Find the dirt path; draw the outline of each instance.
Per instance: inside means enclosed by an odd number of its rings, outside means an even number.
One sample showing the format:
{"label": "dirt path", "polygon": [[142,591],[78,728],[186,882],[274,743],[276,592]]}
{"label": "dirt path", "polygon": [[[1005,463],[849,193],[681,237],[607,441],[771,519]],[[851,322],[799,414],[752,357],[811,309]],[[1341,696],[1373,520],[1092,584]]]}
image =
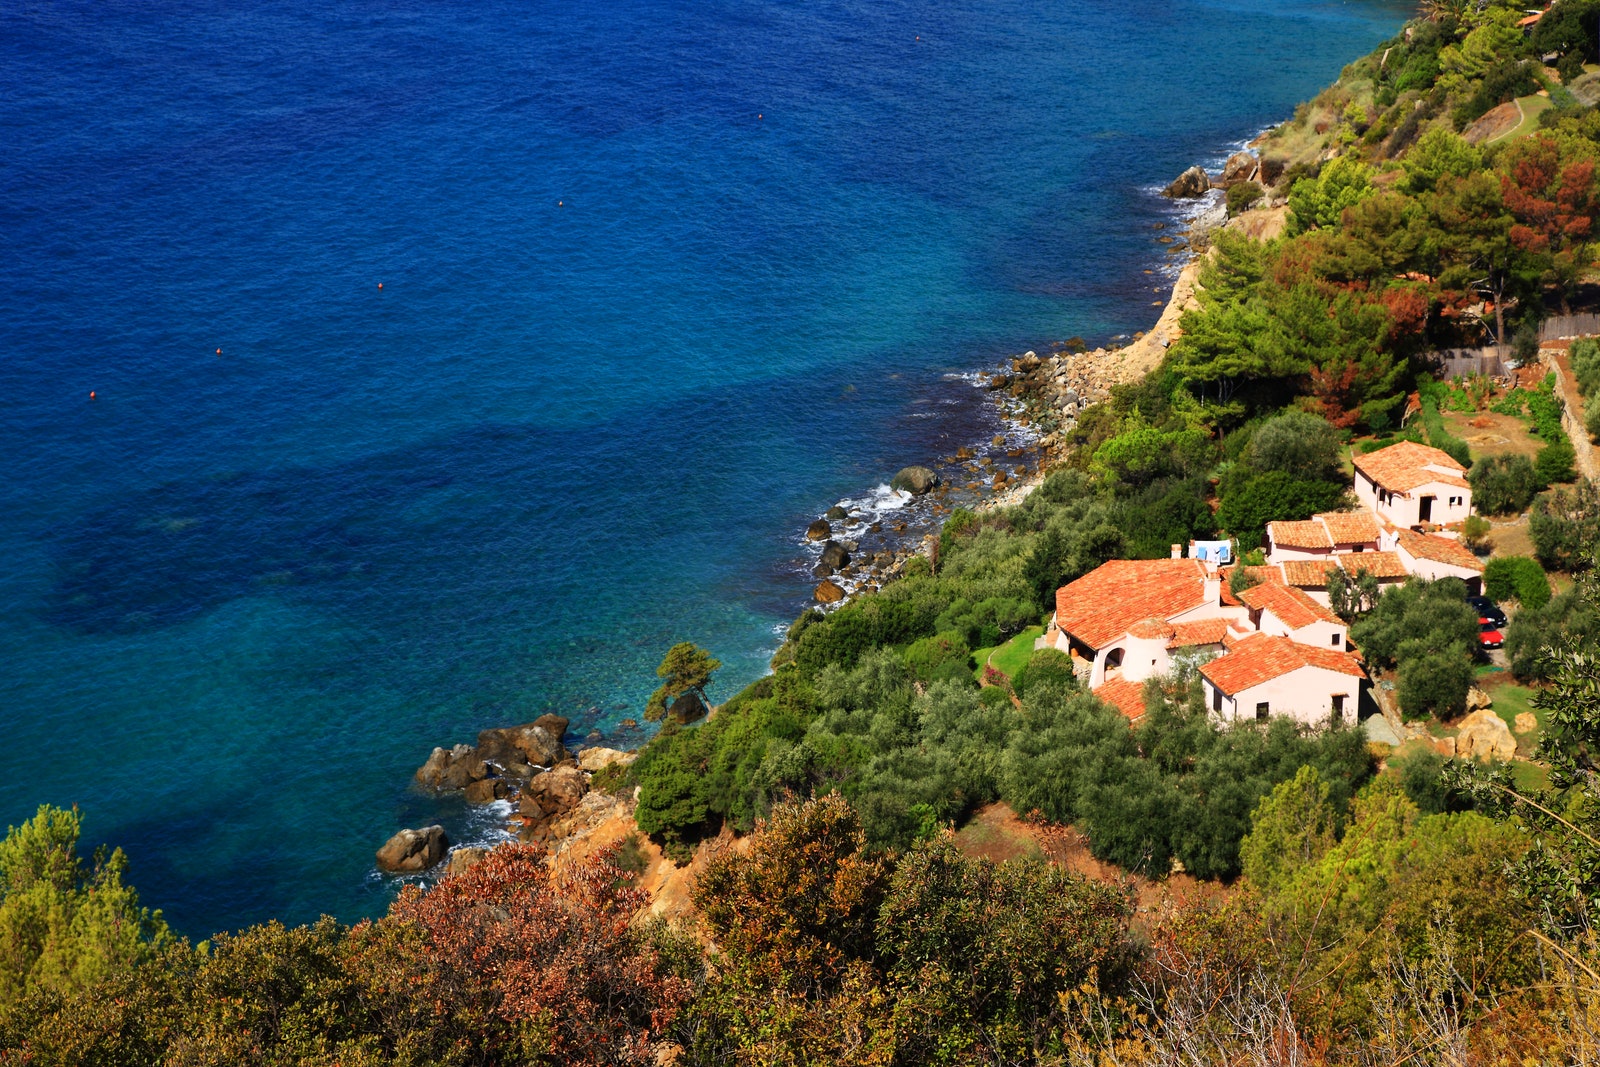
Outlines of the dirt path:
{"label": "dirt path", "polygon": [[1581,477],[1591,480],[1600,479],[1600,465],[1584,425],[1584,401],[1577,391],[1574,378],[1565,348],[1541,348],[1539,354],[1542,362],[1556,374],[1557,394],[1563,402],[1563,428],[1571,440],[1575,454],[1575,465]]}

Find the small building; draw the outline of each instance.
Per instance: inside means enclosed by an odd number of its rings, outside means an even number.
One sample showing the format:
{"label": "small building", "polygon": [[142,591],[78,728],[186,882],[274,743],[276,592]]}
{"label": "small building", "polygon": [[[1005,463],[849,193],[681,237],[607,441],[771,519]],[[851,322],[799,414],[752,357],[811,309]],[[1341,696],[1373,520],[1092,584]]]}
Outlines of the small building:
{"label": "small building", "polygon": [[1256,585],[1240,593],[1240,598],[1250,610],[1249,620],[1253,629],[1266,634],[1286,637],[1299,643],[1340,650],[1346,649],[1348,626],[1328,606],[1320,603],[1298,588],[1269,582]]}
{"label": "small building", "polygon": [[1378,550],[1381,532],[1377,520],[1370,511],[1320,513],[1305,521],[1274,521],[1267,524],[1267,562],[1274,564],[1292,560],[1306,560],[1336,555]]}
{"label": "small building", "polygon": [[[1244,606],[1223,603],[1223,582],[1206,563],[1196,559],[1113,560],[1057,590],[1057,608],[1046,631],[1035,647],[1053,647],[1072,656],[1089,688],[1098,689],[1111,677],[1140,682],[1169,668],[1171,651],[1191,645],[1220,644],[1229,620],[1242,620],[1249,614]],[[1208,621],[1212,626],[1198,628],[1187,625]]]}
{"label": "small building", "polygon": [[1344,651],[1299,643],[1283,636],[1259,633],[1233,641],[1227,653],[1200,666],[1207,702],[1213,716],[1226,723],[1266,719],[1274,716],[1289,717],[1308,726],[1321,726],[1334,719],[1344,723],[1355,723],[1361,686],[1366,676],[1356,657]]}
{"label": "small building", "polygon": [[1469,595],[1478,595],[1482,589],[1482,580],[1485,564],[1456,538],[1424,534],[1402,529],[1393,534],[1393,551],[1409,573],[1430,580],[1446,577],[1461,578],[1467,585]]}
{"label": "small building", "polygon": [[1465,478],[1465,469],[1442,450],[1410,441],[1403,441],[1370,453],[1353,455],[1352,460],[1355,469],[1354,490],[1359,500],[1379,517],[1397,527],[1414,528],[1427,524],[1448,525],[1464,521],[1471,513],[1471,489]]}

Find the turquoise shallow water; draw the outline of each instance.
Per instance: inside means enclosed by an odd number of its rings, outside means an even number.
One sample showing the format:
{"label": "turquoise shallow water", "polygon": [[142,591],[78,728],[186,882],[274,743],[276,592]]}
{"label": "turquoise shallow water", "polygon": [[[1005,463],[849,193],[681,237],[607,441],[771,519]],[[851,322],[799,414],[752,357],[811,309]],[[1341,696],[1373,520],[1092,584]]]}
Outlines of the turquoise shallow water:
{"label": "turquoise shallow water", "polygon": [[0,172],[0,552],[0,821],[19,822],[40,802],[83,805],[93,837],[125,845],[144,896],[192,936],[270,918],[357,917],[382,909],[392,887],[371,870],[371,851],[398,826],[443,818],[459,838],[488,833],[490,820],[409,792],[409,774],[433,746],[554,709],[584,732],[636,714],[667,645],[694,638],[727,663],[713,696],[754,679],[809,590],[798,531],[831,502],[868,492],[899,467],[993,433],[992,414],[957,374],[1076,333],[1095,340],[1148,325],[1163,256],[1151,226],[1172,216],[1150,188],[1273,122],[1398,26],[1410,5],[1379,0],[919,3],[285,3],[248,8],[207,3],[33,3],[0,10],[0,135],[8,162]]}

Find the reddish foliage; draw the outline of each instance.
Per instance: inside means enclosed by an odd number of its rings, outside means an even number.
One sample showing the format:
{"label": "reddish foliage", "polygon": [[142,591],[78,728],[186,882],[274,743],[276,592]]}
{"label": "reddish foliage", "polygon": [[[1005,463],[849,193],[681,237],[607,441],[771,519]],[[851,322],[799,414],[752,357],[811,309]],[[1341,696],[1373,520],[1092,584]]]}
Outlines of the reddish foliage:
{"label": "reddish foliage", "polygon": [[1504,203],[1518,220],[1509,233],[1517,247],[1533,252],[1559,251],[1569,244],[1583,241],[1590,235],[1595,207],[1595,164],[1590,160],[1577,161],[1561,166],[1559,145],[1549,137],[1535,137],[1524,143],[1506,175],[1501,177]]}
{"label": "reddish foliage", "polygon": [[1379,299],[1389,312],[1391,322],[1389,336],[1391,340],[1404,336],[1419,336],[1425,328],[1431,307],[1431,303],[1425,291],[1419,286],[1392,286],[1379,293]]}
{"label": "reddish foliage", "polygon": [[629,925],[648,900],[646,893],[624,886],[604,853],[556,881],[544,861],[543,850],[533,846],[501,846],[465,873],[445,880],[428,892],[407,888],[381,923],[392,933],[421,935],[402,956],[413,1001],[431,1005],[435,1016],[492,1045],[492,1030],[503,1030],[506,1041],[559,1063],[588,1065],[651,1064],[661,1032],[670,1025],[690,992],[685,981],[661,975],[657,957]]}
{"label": "reddish foliage", "polygon": [[1328,368],[1313,367],[1310,372],[1311,386],[1311,398],[1315,406],[1315,413],[1337,428],[1348,428],[1359,420],[1359,407],[1351,404],[1352,393],[1357,377],[1357,366],[1349,362]]}

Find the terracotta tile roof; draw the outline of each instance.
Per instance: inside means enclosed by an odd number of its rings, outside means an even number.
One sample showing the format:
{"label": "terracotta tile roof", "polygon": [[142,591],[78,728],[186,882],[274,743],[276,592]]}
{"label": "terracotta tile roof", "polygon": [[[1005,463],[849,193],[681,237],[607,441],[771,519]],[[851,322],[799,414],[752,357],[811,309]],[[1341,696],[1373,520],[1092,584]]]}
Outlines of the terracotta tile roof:
{"label": "terracotta tile roof", "polygon": [[1056,591],[1056,616],[1058,627],[1096,651],[1124,635],[1134,623],[1150,618],[1167,619],[1205,603],[1206,568],[1201,561],[1191,559],[1113,560]]}
{"label": "terracotta tile roof", "polygon": [[1335,556],[1327,559],[1311,560],[1291,560],[1280,564],[1285,584],[1303,588],[1324,588],[1327,583],[1327,574],[1332,570],[1340,569]]}
{"label": "terracotta tile roof", "polygon": [[[1284,579],[1279,567],[1268,565],[1266,566],[1245,566],[1246,571],[1256,578],[1257,582],[1267,582],[1283,584]],[[1235,568],[1223,568],[1218,571],[1221,579],[1221,600],[1224,605],[1237,607],[1243,606],[1242,602],[1231,593],[1229,581]]]}
{"label": "terracotta tile roof", "polygon": [[1173,632],[1166,645],[1170,649],[1222,643],[1229,629],[1229,620],[1218,618],[1176,624],[1172,628]]}
{"label": "terracotta tile roof", "polygon": [[1353,574],[1361,569],[1381,580],[1407,577],[1409,573],[1399,555],[1392,551],[1351,553],[1337,557],[1346,573]]}
{"label": "terracotta tile roof", "polygon": [[1485,569],[1484,563],[1456,539],[1420,534],[1407,530],[1400,530],[1398,534],[1398,547],[1414,558],[1424,559],[1481,572]]}
{"label": "terracotta tile roof", "polygon": [[1243,592],[1240,597],[1251,608],[1269,611],[1290,628],[1296,630],[1321,621],[1343,626],[1343,622],[1329,609],[1321,605],[1298,588],[1271,584],[1261,584]]}
{"label": "terracotta tile roof", "polygon": [[[1371,453],[1352,455],[1352,464],[1378,485],[1393,492],[1405,492],[1429,482],[1437,482],[1466,488],[1467,484],[1461,477],[1465,469],[1446,453],[1436,448],[1409,441],[1403,441]],[[1427,470],[1427,466],[1437,466],[1450,473]]]}
{"label": "terracotta tile roof", "polygon": [[1309,549],[1332,549],[1334,543],[1323,525],[1314,521],[1274,521],[1267,524],[1268,535],[1275,546]]}
{"label": "terracotta tile roof", "polygon": [[1143,684],[1129,681],[1118,678],[1107,682],[1093,691],[1094,695],[1117,709],[1132,722],[1141,718],[1146,714],[1143,696]]}
{"label": "terracotta tile roof", "polygon": [[1312,518],[1325,526],[1332,541],[1337,544],[1374,543],[1379,540],[1380,529],[1373,513],[1363,509],[1354,511],[1321,513]]}
{"label": "terracotta tile roof", "polygon": [[1201,673],[1226,695],[1235,696],[1246,690],[1308,666],[1358,677],[1364,676],[1364,672],[1354,657],[1342,651],[1297,643],[1287,638],[1257,633],[1235,642],[1227,653],[1201,666]]}
{"label": "terracotta tile roof", "polygon": [[1149,640],[1154,639],[1165,639],[1171,637],[1174,632],[1174,625],[1164,619],[1152,617],[1137,622],[1128,628],[1127,633],[1132,637]]}

